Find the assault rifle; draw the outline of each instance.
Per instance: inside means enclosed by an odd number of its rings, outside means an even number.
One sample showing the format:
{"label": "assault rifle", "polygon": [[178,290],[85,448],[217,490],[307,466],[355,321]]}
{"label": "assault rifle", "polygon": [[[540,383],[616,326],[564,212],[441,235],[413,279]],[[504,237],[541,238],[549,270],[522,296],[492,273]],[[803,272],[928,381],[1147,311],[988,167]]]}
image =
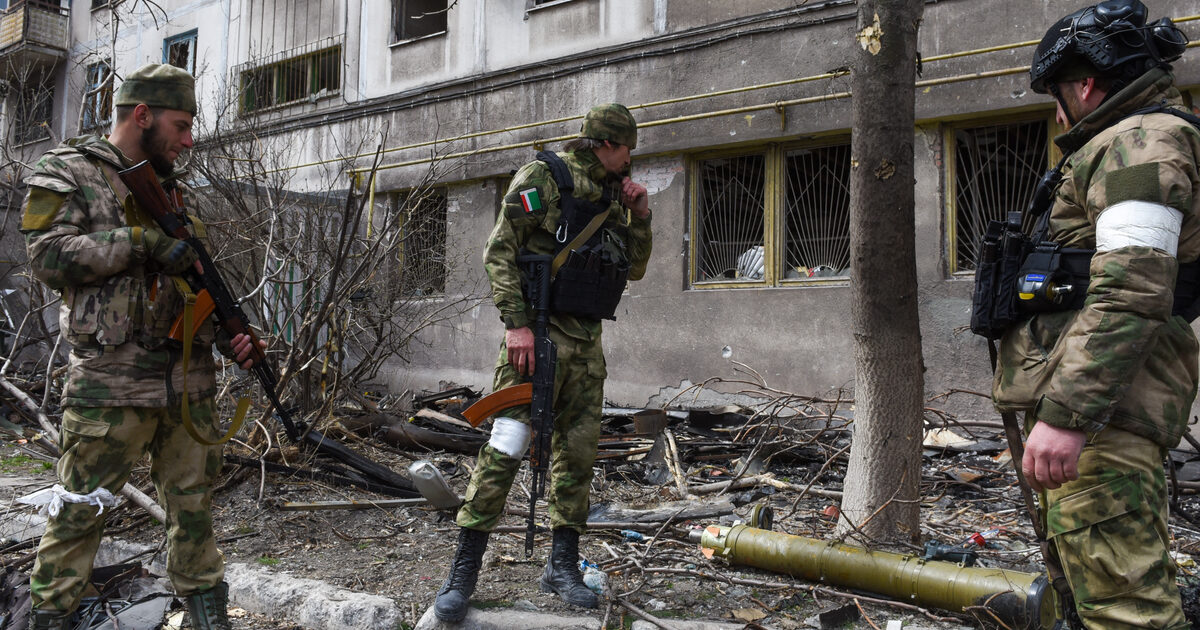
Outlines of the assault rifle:
{"label": "assault rifle", "polygon": [[376,481],[369,489],[392,495],[419,496],[410,480],[381,465],[366,459],[336,441],[325,439],[322,434],[310,431],[304,424],[296,421],[282,404],[277,394],[278,378],[274,370],[268,365],[267,358],[238,301],[231,294],[204,245],[188,226],[192,223],[183,212],[183,201],[178,189],[165,192],[148,160],[118,173],[141,210],[149,215],[167,235],[186,242],[197,254],[204,273],[189,270],[182,275],[196,296],[196,326],[210,315],[215,315],[218,324],[232,336],[244,334],[251,338],[251,357],[254,363],[250,370],[258,379],[289,439],[294,442],[306,442]]}
{"label": "assault rifle", "polygon": [[537,499],[543,495],[550,456],[551,436],[553,428],[553,408],[557,354],[556,344],[549,338],[548,329],[552,257],[548,255],[523,255],[517,257],[517,264],[522,267],[525,299],[531,304],[535,312],[534,333],[534,367],[531,403],[531,426],[533,437],[530,454],[530,464],[532,476],[525,545],[526,556],[532,556],[536,526],[535,511]]}

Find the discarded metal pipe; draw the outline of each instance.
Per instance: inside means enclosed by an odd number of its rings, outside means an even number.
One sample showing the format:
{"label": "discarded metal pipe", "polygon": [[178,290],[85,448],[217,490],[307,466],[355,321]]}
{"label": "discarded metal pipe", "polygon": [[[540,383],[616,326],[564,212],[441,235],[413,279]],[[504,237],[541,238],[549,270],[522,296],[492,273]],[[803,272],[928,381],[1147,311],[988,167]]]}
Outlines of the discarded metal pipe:
{"label": "discarded metal pipe", "polygon": [[946,562],[926,561],[914,556],[872,550],[738,525],[733,527],[711,526],[692,536],[701,546],[732,563],[756,567],[811,581],[869,591],[907,602],[962,613],[969,608],[983,609],[1008,627],[1029,630],[1052,630],[1057,622],[1059,607],[1057,595],[1044,575],[990,568],[972,567]]}

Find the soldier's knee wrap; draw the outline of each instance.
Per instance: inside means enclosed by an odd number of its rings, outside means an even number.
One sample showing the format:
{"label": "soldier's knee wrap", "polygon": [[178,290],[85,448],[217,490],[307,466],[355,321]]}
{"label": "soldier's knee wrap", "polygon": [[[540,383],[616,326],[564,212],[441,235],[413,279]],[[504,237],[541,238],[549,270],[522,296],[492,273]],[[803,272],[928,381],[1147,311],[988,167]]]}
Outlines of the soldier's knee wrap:
{"label": "soldier's knee wrap", "polygon": [[499,417],[494,421],[489,443],[493,448],[503,454],[516,459],[521,459],[528,447],[531,435],[531,430],[529,425],[509,417]]}

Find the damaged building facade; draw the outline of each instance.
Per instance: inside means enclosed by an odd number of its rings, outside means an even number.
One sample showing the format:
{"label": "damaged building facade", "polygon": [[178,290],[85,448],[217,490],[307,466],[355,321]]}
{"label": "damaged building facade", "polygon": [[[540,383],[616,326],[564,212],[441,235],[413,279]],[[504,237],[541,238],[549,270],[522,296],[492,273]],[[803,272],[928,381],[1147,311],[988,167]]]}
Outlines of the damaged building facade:
{"label": "damaged building facade", "polygon": [[[654,215],[654,251],[645,280],[631,284],[614,322],[605,323],[609,400],[640,406],[668,389],[713,378],[762,378],[769,387],[813,396],[854,387],[853,336],[848,326],[853,265],[849,252],[850,88],[848,65],[859,42],[853,0],[505,0],[363,0],[171,0],[160,2],[161,16],[104,2],[9,2],[4,24],[14,12],[48,11],[69,22],[68,41],[41,68],[51,78],[49,103],[8,90],[3,118],[45,119],[42,138],[8,136],[34,156],[53,139],[104,128],[111,113],[111,88],[100,85],[109,67],[125,73],[146,62],[173,62],[196,73],[201,100],[200,135],[234,116],[280,149],[269,156],[297,190],[361,187],[373,211],[384,212],[419,187],[432,190],[422,207],[436,225],[402,253],[402,264],[440,267],[440,279],[404,289],[434,304],[487,290],[479,255],[512,172],[542,147],[556,149],[579,129],[581,116],[592,104],[615,101],[628,105],[641,125],[632,176],[647,186]],[[921,72],[918,78],[912,155],[916,176],[917,269],[928,396],[958,388],[986,392],[990,380],[986,346],[966,329],[976,243],[986,221],[1023,207],[1054,153],[1053,101],[1029,90],[1027,70],[1035,41],[1060,15],[1091,3],[1083,0],[929,0],[920,31]],[[424,330],[407,361],[388,366],[381,380],[393,391],[437,389],[448,383],[489,389],[503,325],[487,299],[453,323]],[[1191,38],[1200,40],[1200,0],[1148,0],[1151,17],[1171,16]],[[1189,98],[1200,95],[1200,63],[1190,51],[1176,65],[1177,80]],[[7,206],[4,258],[21,257],[13,232],[17,210]],[[365,177],[375,144],[385,148],[375,177]],[[0,59],[30,53],[4,43]],[[28,120],[5,128],[29,130]]]}

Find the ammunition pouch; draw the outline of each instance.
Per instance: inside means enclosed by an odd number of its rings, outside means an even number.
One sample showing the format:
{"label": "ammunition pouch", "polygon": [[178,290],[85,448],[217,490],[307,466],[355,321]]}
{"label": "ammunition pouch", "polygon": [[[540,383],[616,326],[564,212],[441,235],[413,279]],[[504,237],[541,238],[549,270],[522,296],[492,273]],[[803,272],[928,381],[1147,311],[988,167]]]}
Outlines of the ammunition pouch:
{"label": "ammunition pouch", "polygon": [[[1083,307],[1090,278],[1090,263],[1095,251],[1062,247],[1052,241],[1026,236],[1021,230],[1019,213],[1011,213],[1007,221],[990,221],[981,242],[980,255],[977,263],[972,305],[971,331],[988,339],[998,339],[1013,324],[1033,313],[1079,309]],[[1175,286],[1172,314],[1184,317],[1189,323],[1200,316],[1200,260],[1180,265]]]}
{"label": "ammunition pouch", "polygon": [[607,214],[613,201],[607,189],[598,203],[574,196],[574,182],[564,161],[552,152],[544,151],[537,154],[537,159],[546,163],[559,190],[561,215],[556,232],[556,256],[570,248],[552,280],[550,292],[550,310],[554,313],[564,314],[592,320],[615,319],[615,313],[625,288],[630,268],[625,241],[628,235],[623,227],[597,229],[590,234],[584,233],[588,224],[602,213]]}

